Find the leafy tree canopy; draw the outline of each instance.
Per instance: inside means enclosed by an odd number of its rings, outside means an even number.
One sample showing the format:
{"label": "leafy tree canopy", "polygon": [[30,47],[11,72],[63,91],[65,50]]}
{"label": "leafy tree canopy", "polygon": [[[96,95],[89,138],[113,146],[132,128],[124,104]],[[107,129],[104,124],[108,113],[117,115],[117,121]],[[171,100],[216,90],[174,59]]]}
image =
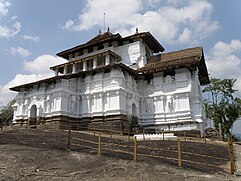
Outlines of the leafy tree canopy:
{"label": "leafy tree canopy", "polygon": [[13,100],[10,102],[4,107],[0,110],[0,126],[8,124],[10,124],[11,120],[12,122],[13,114],[13,110],[12,106],[15,102],[15,100]]}
{"label": "leafy tree canopy", "polygon": [[233,124],[241,115],[241,101],[239,98],[235,97],[235,92],[238,91],[234,89],[234,85],[236,81],[236,79],[223,79],[211,78],[210,83],[210,84],[205,87],[203,91],[203,92],[207,94],[207,98],[205,102],[206,113],[207,117],[213,120],[216,128],[217,130],[219,126],[219,124],[221,124],[222,134],[223,138],[227,136],[227,134],[230,134],[233,126]]}

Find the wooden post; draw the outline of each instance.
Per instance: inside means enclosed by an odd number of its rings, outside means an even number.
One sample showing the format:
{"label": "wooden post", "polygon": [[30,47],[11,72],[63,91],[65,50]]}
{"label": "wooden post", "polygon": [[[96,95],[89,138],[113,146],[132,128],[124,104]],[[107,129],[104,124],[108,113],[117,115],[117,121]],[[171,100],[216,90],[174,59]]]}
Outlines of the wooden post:
{"label": "wooden post", "polygon": [[234,160],[233,147],[232,136],[230,133],[228,136],[228,146],[230,161],[230,173],[233,174],[234,174]]}
{"label": "wooden post", "polygon": [[68,149],[70,149],[71,143],[71,129],[69,129],[68,132]]}
{"label": "wooden post", "polygon": [[205,145],[207,142],[206,138],[206,134],[204,132],[204,141]]}
{"label": "wooden post", "polygon": [[134,161],[138,160],[137,159],[137,140],[135,136],[134,138]]}
{"label": "wooden post", "polygon": [[221,123],[218,123],[219,133],[220,138],[222,141],[223,137],[222,134],[223,136],[222,131],[222,127]]}
{"label": "wooden post", "polygon": [[142,132],[143,132],[143,141],[145,141],[145,137],[144,133],[145,135],[144,128]]}
{"label": "wooden post", "polygon": [[163,131],[163,142],[165,140],[164,129]]}
{"label": "wooden post", "polygon": [[[120,128],[119,126],[120,132],[121,137],[123,134],[123,132],[124,126],[122,122],[120,122]],[[117,133],[118,133],[118,132],[117,131]]]}
{"label": "wooden post", "polygon": [[186,132],[184,130],[184,139],[186,143]]}
{"label": "wooden post", "polygon": [[178,139],[178,166],[181,167],[182,166],[181,159],[181,146],[180,139]]}
{"label": "wooden post", "polygon": [[130,130],[128,130],[128,142],[130,142]]}
{"label": "wooden post", "polygon": [[99,160],[100,158],[101,154],[100,156],[101,152],[101,135],[99,133],[98,142],[98,156]]}
{"label": "wooden post", "polygon": [[112,138],[112,128],[110,128],[110,138]]}

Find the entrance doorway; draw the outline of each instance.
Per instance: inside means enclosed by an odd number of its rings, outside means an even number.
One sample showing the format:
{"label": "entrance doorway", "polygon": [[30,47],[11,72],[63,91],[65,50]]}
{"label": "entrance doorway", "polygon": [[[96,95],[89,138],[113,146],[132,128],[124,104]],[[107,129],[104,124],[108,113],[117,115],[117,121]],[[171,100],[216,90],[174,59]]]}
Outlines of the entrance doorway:
{"label": "entrance doorway", "polygon": [[30,110],[30,116],[29,125],[37,125],[37,109],[36,105],[32,105],[31,109]]}
{"label": "entrance doorway", "polygon": [[132,105],[132,117],[131,124],[132,128],[133,126],[137,126],[138,124],[137,110],[136,104],[134,102]]}

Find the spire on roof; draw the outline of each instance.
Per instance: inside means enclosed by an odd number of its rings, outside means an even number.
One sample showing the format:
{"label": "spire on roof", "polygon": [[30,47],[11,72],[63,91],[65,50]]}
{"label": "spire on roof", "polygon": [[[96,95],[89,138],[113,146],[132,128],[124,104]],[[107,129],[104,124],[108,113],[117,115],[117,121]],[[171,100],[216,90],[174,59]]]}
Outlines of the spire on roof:
{"label": "spire on roof", "polygon": [[110,30],[109,25],[107,31],[108,33]]}
{"label": "spire on roof", "polygon": [[101,29],[99,29],[99,34],[101,34]]}
{"label": "spire on roof", "polygon": [[136,35],[138,32],[138,28],[136,28],[136,33],[135,31]]}
{"label": "spire on roof", "polygon": [[107,31],[106,30],[105,27],[106,29],[105,24],[105,14],[104,12],[104,17],[103,28],[103,32]]}

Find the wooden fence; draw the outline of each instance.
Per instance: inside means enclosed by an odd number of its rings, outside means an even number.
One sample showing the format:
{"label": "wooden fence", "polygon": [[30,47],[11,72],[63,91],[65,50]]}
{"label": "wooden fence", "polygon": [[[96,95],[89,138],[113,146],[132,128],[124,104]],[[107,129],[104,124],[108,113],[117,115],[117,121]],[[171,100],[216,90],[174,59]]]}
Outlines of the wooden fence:
{"label": "wooden fence", "polygon": [[[98,156],[100,158],[102,154],[107,155],[113,156],[113,155],[121,158],[132,159],[135,161],[140,160],[144,160],[147,158],[153,158],[158,159],[163,162],[174,164],[180,167],[188,167],[200,169],[213,171],[217,170],[222,171],[226,171],[230,170],[231,175],[234,173],[234,163],[233,152],[231,146],[232,144],[229,142],[228,146],[220,146],[213,144],[208,143],[205,137],[203,138],[203,142],[199,142],[187,141],[187,136],[181,139],[177,139],[177,141],[164,141],[166,140],[151,141],[143,139],[143,141],[137,141],[136,137],[131,136],[128,134],[124,139],[118,135],[114,135],[113,133],[105,134],[99,132],[97,133],[95,129],[91,134],[90,132],[86,133],[82,131],[73,131],[69,130],[69,136],[68,141],[69,149],[75,149],[82,148],[95,152]],[[230,168],[226,167],[228,162],[230,162]],[[78,149],[81,151],[84,149]]]}
{"label": "wooden fence", "polygon": [[[109,130],[105,130],[93,127],[91,128],[79,127],[77,128],[83,131],[70,130],[72,129],[64,130],[60,130],[52,129],[48,130],[44,129],[23,129],[20,132],[18,128],[14,128],[10,134],[14,136],[12,141],[29,145],[44,146],[49,143],[49,145],[54,144],[53,148],[61,147],[62,148],[67,148],[71,150],[85,151],[88,153],[92,153],[97,154],[100,159],[102,154],[103,155],[133,160],[137,161],[153,159],[150,161],[159,161],[164,163],[168,163],[176,165],[180,167],[187,167],[199,169],[207,171],[226,171],[233,174],[235,170],[232,137],[230,136],[227,146],[214,143],[205,137],[202,138],[198,135],[191,135],[185,132],[179,134],[178,139],[174,141],[165,140],[164,136],[162,140],[153,141],[144,139],[146,135],[145,130],[143,130],[120,132],[111,128]],[[134,134],[142,134],[143,138],[143,141],[137,141],[136,137],[134,137]],[[167,132],[163,132],[163,135]],[[7,139],[6,142],[10,142]],[[42,140],[43,144],[40,144]],[[1,145],[1,138],[0,143]]]}

